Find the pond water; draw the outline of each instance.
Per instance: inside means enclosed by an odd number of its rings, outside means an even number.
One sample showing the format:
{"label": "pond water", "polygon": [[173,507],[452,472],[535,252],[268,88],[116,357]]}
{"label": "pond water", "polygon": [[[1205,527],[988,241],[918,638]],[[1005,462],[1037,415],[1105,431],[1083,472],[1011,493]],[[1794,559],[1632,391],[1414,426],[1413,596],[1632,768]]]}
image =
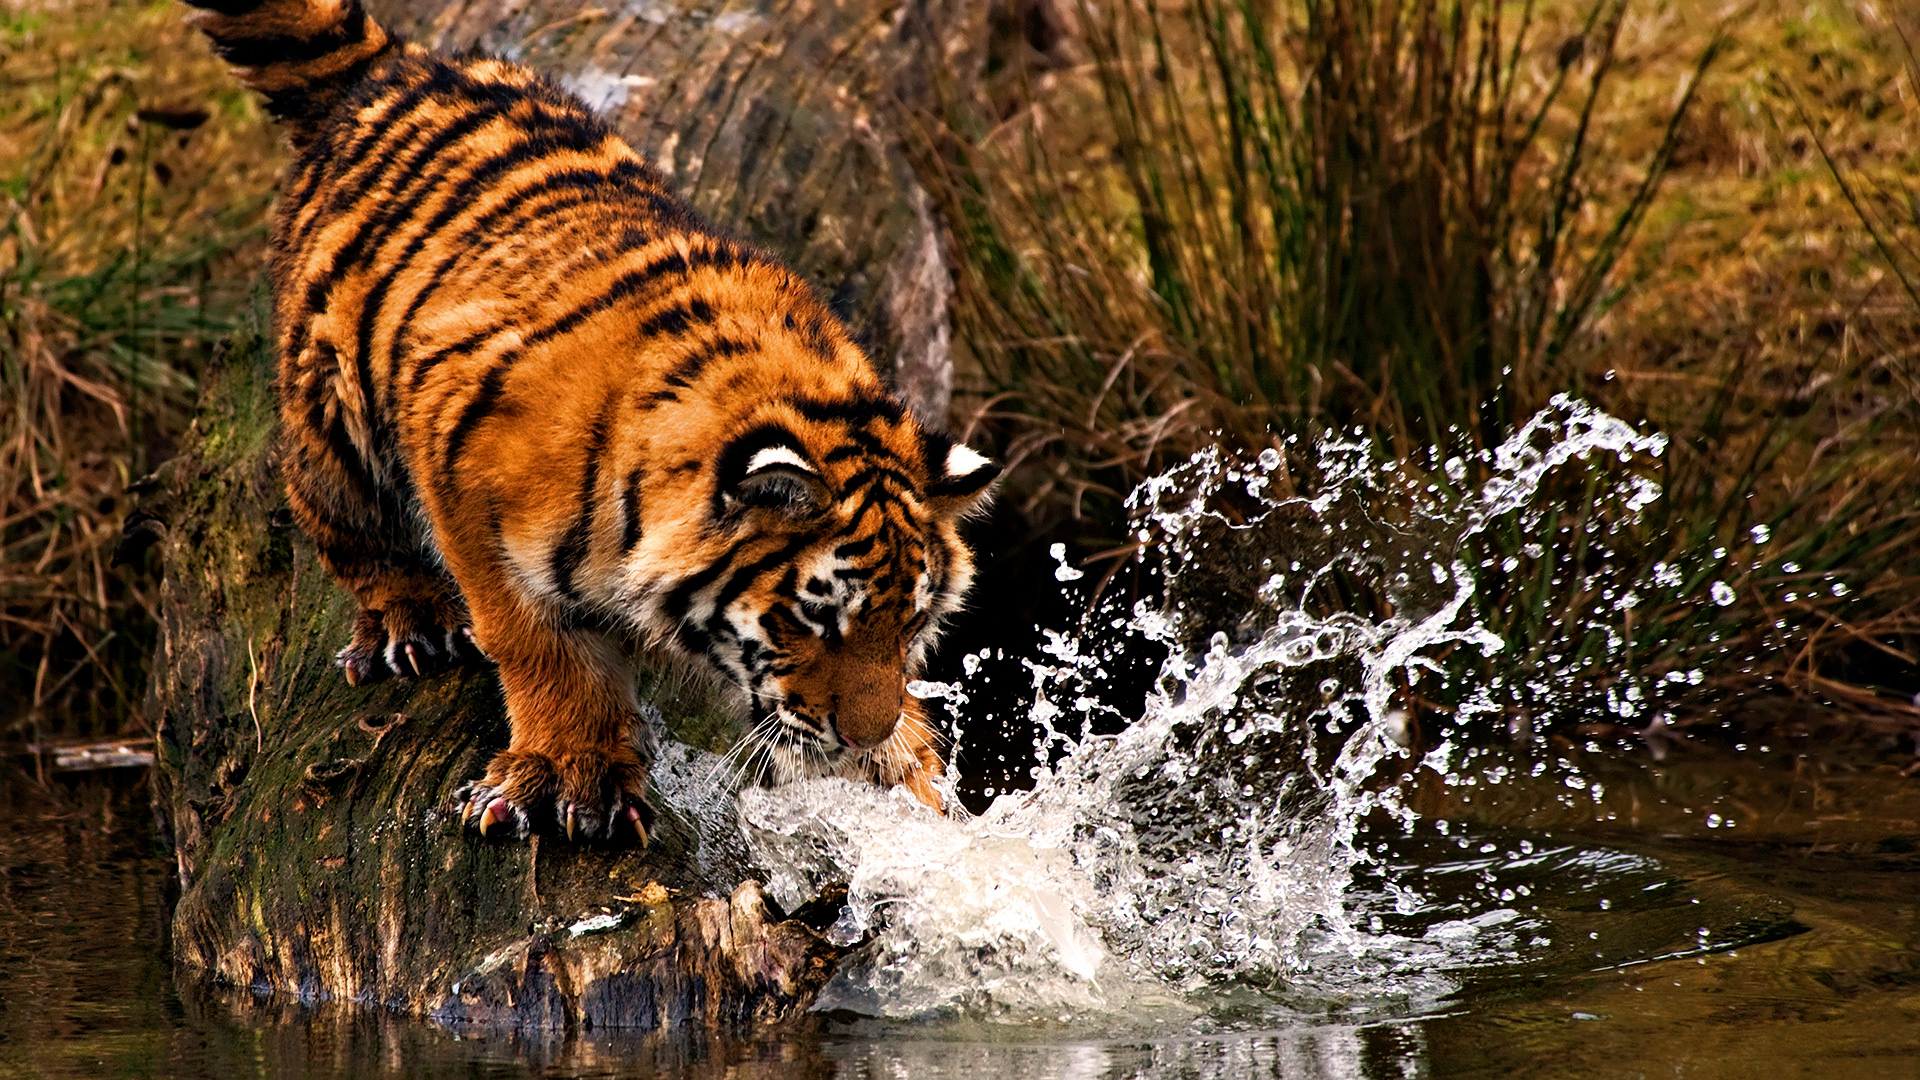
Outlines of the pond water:
{"label": "pond water", "polygon": [[[1548,788],[1503,790],[1499,799],[1462,804],[1437,790],[1415,795],[1423,813],[1450,815],[1449,835],[1419,828],[1381,868],[1383,877],[1413,879],[1437,904],[1480,907],[1486,872],[1504,889],[1531,886],[1521,905],[1531,935],[1552,939],[1531,954],[1447,971],[1453,987],[1429,1000],[1306,1002],[1248,989],[1178,1017],[1096,1015],[1049,1021],[825,1019],[818,1031],[776,1038],[487,1036],[345,1007],[300,1007],[175,981],[164,942],[170,866],[156,845],[144,781],[129,774],[39,784],[19,774],[8,780],[0,837],[0,1077],[765,1077],[1386,1078],[1440,1076],[1916,1077],[1920,1067],[1920,782],[1885,764],[1855,764],[1777,751],[1767,758],[1696,748],[1659,763],[1621,752],[1597,766],[1637,818],[1575,821]],[[1757,807],[1732,833],[1706,827],[1708,814]]]}
{"label": "pond water", "polygon": [[[175,981],[165,945],[171,867],[156,842],[141,776],[6,780],[0,834],[0,1076],[1267,1077],[1560,1076],[1920,1076],[1920,786],[1908,745],[1826,745],[1774,722],[1746,741],[1690,739],[1669,724],[1665,703],[1705,678],[1699,666],[1650,662],[1637,611],[1700,609],[1679,627],[1706,626],[1730,589],[1764,579],[1766,538],[1649,561],[1626,550],[1659,490],[1645,467],[1665,445],[1581,404],[1560,400],[1498,447],[1471,458],[1381,463],[1367,446],[1333,442],[1240,460],[1207,453],[1135,493],[1136,524],[1160,559],[1164,585],[1149,603],[1104,603],[1033,656],[975,655],[952,681],[913,688],[945,709],[963,762],[992,678],[1025,680],[1014,708],[1036,734],[1026,782],[943,818],[896,794],[829,780],[741,793],[736,813],[679,807],[709,828],[742,829],[773,897],[789,909],[844,885],[847,901],[829,935],[851,947],[807,1030],[780,1034],[534,1034],[448,1028],[348,1007],[292,1005]],[[1544,619],[1515,634],[1502,584],[1534,577]],[[1844,576],[1812,580],[1792,567],[1790,588],[1846,597]]]}

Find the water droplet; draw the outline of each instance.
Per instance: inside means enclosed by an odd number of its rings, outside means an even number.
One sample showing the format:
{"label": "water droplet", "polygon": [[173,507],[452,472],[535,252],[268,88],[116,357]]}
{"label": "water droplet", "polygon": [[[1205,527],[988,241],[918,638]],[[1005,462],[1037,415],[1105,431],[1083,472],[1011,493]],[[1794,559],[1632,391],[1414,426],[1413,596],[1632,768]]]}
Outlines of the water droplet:
{"label": "water droplet", "polygon": [[1710,588],[1710,593],[1713,600],[1718,606],[1724,607],[1732,605],[1738,599],[1734,590],[1724,582],[1715,582]]}
{"label": "water droplet", "polygon": [[1068,563],[1066,553],[1066,545],[1062,543],[1053,543],[1049,549],[1049,554],[1057,563],[1054,574],[1057,581],[1066,582],[1078,580],[1084,577],[1084,572],[1074,567]]}

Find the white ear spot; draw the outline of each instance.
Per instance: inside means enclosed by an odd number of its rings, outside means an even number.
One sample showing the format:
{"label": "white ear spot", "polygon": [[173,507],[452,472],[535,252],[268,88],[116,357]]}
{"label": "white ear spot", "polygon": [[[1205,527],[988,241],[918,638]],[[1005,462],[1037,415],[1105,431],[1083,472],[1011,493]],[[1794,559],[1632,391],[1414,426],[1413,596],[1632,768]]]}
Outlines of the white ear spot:
{"label": "white ear spot", "polygon": [[989,459],[962,444],[956,443],[950,448],[945,465],[945,471],[948,478],[958,478],[967,476],[991,464]]}
{"label": "white ear spot", "polygon": [[816,474],[816,470],[802,457],[792,449],[785,446],[775,445],[758,450],[747,463],[746,474],[750,475],[777,465],[789,466],[810,474]]}

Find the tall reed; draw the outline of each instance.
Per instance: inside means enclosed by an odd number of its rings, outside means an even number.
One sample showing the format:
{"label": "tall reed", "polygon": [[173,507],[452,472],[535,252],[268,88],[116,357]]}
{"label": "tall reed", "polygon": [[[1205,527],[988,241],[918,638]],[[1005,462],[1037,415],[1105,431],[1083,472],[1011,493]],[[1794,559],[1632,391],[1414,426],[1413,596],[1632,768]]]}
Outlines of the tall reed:
{"label": "tall reed", "polygon": [[[251,288],[252,270],[230,253],[260,237],[273,144],[242,97],[213,90],[225,77],[170,9],[142,10],[86,0],[50,12],[15,14],[0,30],[0,53],[10,77],[0,89],[0,361],[0,681],[0,723],[25,736],[109,733],[136,721],[152,634],[154,583],[140,566],[114,566],[138,478],[167,455],[193,404],[194,376]],[[148,48],[181,60],[158,74],[131,62]],[[246,149],[246,134],[260,135],[260,149]]]}
{"label": "tall reed", "polygon": [[[1597,471],[1569,472],[1552,498],[1564,511],[1513,523],[1494,539],[1512,554],[1478,570],[1481,614],[1539,668],[1552,663],[1600,701],[1633,668],[1678,709],[1766,697],[1771,687],[1842,700],[1904,725],[1920,718],[1901,695],[1920,593],[1920,520],[1902,475],[1913,468],[1913,395],[1878,391],[1914,322],[1902,316],[1840,329],[1828,344],[1788,333],[1809,311],[1787,305],[1725,332],[1768,340],[1772,359],[1756,359],[1735,338],[1710,348],[1685,338],[1702,330],[1675,320],[1657,341],[1615,312],[1643,313],[1676,272],[1639,233],[1659,207],[1677,160],[1701,155],[1723,103],[1700,115],[1700,89],[1735,44],[1732,24],[1689,32],[1691,56],[1653,88],[1645,51],[1623,57],[1624,0],[1582,6],[1427,0],[1079,0],[1052,9],[1066,44],[1049,57],[1006,63],[987,99],[955,100],[923,158],[960,252],[960,338],[969,348],[967,421],[1014,465],[1008,494],[1038,538],[1117,558],[1133,550],[1118,500],[1139,481],[1217,440],[1249,449],[1354,430],[1415,468],[1436,448],[1465,453],[1464,493],[1483,475],[1474,455],[1566,390],[1667,431],[1672,452],[1636,464],[1666,490],[1652,507],[1628,508]],[[1637,726],[1656,710],[1650,704],[1623,711]],[[1829,292],[1792,305],[1844,303]],[[1773,287],[1753,280],[1755,307]]]}

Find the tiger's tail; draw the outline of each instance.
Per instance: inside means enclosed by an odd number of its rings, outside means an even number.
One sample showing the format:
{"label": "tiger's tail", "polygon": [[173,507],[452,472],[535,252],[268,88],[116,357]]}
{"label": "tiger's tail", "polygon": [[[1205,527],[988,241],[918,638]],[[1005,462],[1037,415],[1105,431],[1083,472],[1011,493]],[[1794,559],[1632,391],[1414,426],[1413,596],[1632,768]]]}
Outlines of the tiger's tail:
{"label": "tiger's tail", "polygon": [[218,54],[235,65],[239,80],[266,95],[269,111],[286,125],[296,146],[306,142],[326,120],[334,108],[376,62],[402,43],[363,11],[361,0],[186,0],[190,5],[204,9],[193,21],[212,41]]}

